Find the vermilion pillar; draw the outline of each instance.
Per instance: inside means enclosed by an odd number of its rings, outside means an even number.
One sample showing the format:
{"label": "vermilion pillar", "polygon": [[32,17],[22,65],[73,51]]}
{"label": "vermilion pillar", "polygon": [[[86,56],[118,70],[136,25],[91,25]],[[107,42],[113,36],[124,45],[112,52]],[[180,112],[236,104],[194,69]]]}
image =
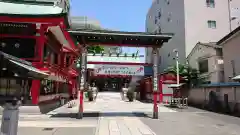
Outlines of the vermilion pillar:
{"label": "vermilion pillar", "polygon": [[162,103],[163,101],[163,79],[162,75],[160,75],[159,86],[159,94],[160,92],[159,99],[159,103]]}
{"label": "vermilion pillar", "polygon": [[86,87],[86,83],[87,67],[87,51],[85,46],[82,47],[81,62],[81,73],[79,81],[80,83],[80,89],[78,93],[80,94],[78,94],[79,96],[79,108],[78,117],[80,120],[83,116],[83,91],[84,91]]}
{"label": "vermilion pillar", "polygon": [[153,107],[153,118],[156,119],[158,118],[158,110],[157,99],[158,95],[157,97],[158,93],[158,48],[153,48],[152,54],[153,56],[153,75],[152,79],[153,89],[153,96],[154,100]]}
{"label": "vermilion pillar", "polygon": [[41,85],[40,80],[32,80],[31,93],[32,100],[32,104],[37,105],[39,100],[39,93],[40,87]]}

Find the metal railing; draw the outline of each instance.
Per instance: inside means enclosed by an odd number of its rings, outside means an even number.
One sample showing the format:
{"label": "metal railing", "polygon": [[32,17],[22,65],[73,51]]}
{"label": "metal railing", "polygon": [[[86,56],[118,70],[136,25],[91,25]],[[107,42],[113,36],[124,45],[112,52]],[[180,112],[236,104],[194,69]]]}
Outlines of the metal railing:
{"label": "metal railing", "polygon": [[187,108],[188,106],[188,98],[172,98],[170,102],[170,105],[173,106],[177,106],[179,108]]}

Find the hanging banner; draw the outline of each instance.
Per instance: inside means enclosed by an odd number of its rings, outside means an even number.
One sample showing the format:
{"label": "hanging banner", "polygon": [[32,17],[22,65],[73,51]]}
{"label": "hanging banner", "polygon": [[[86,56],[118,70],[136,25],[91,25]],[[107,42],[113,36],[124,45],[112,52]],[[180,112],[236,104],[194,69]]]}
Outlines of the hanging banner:
{"label": "hanging banner", "polygon": [[144,76],[144,66],[133,66],[117,65],[95,65],[95,67],[94,71],[95,75],[123,75],[140,76]]}

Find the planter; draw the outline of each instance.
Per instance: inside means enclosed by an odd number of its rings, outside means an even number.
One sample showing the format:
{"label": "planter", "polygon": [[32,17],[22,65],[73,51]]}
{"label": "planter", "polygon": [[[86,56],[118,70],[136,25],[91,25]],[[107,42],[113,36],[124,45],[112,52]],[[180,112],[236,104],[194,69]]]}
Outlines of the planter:
{"label": "planter", "polygon": [[92,91],[88,91],[88,97],[89,101],[93,101],[94,97],[93,99],[93,92]]}
{"label": "planter", "polygon": [[134,99],[134,92],[130,90],[127,92],[127,97],[131,103]]}

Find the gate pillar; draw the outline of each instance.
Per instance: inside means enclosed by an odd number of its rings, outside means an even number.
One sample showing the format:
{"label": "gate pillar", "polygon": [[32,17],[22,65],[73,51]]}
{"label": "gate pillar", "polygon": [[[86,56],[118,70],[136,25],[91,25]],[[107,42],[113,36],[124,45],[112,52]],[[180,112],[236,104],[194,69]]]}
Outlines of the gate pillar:
{"label": "gate pillar", "polygon": [[78,81],[79,79],[80,88],[78,92],[79,98],[79,109],[77,118],[80,119],[84,118],[83,117],[83,109],[84,91],[86,87],[86,83],[87,71],[86,73],[87,69],[87,51],[86,46],[84,46],[82,47],[81,56],[81,60],[80,58],[81,65],[79,78]]}
{"label": "gate pillar", "polygon": [[159,57],[158,54],[159,56],[158,48],[153,48],[152,54],[153,58],[152,56],[153,60],[153,73],[152,80],[153,88],[152,86],[153,90],[153,100],[154,98],[153,103],[153,117],[154,119],[158,119],[158,107],[157,103],[158,91],[158,62]]}

